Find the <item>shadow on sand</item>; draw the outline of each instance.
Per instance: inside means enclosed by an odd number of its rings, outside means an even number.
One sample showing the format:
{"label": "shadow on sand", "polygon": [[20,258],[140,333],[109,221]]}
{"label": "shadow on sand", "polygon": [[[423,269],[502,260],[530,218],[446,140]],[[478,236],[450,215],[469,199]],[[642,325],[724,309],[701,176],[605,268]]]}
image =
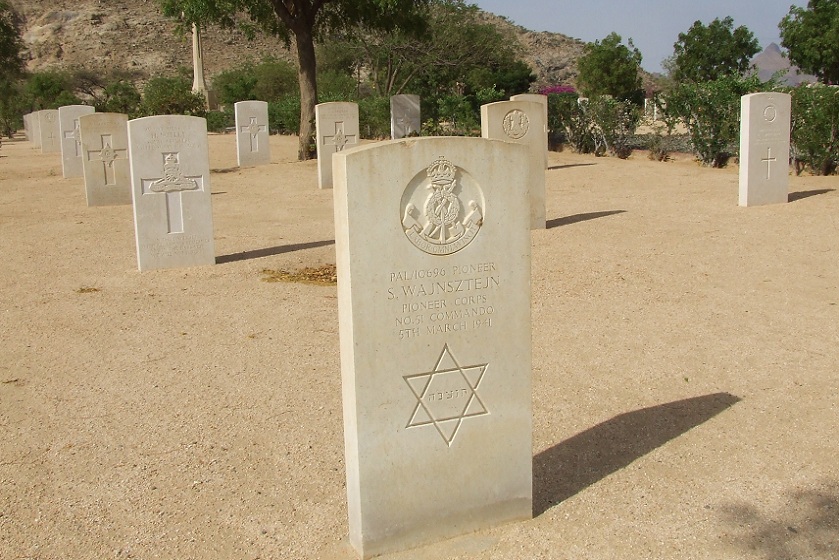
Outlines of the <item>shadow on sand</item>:
{"label": "shadow on sand", "polygon": [[804,191],[789,193],[788,198],[788,202],[792,202],[813,196],[816,196],[824,194],[835,191],[835,189],[818,189],[816,190]]}
{"label": "shadow on sand", "polygon": [[270,256],[301,250],[320,247],[335,244],[334,240],[321,241],[302,243],[290,245],[279,246],[242,252],[228,255],[216,256],[216,264],[221,264],[245,260],[254,259]]}
{"label": "shadow on sand", "polygon": [[548,167],[547,170],[558,170],[577,167],[588,166],[593,166],[598,164],[592,163],[579,163],[575,164],[557,165]]}
{"label": "shadow on sand", "polygon": [[552,219],[546,221],[546,229],[569,225],[580,222],[596,219],[626,212],[625,210],[613,210],[611,211],[607,211],[587,213],[577,214],[559,218]]}
{"label": "shadow on sand", "polygon": [[719,414],[742,399],[728,393],[716,393],[672,402],[621,414],[537,454],[533,461],[533,514],[538,516],[557,504],[571,497],[650,452]]}

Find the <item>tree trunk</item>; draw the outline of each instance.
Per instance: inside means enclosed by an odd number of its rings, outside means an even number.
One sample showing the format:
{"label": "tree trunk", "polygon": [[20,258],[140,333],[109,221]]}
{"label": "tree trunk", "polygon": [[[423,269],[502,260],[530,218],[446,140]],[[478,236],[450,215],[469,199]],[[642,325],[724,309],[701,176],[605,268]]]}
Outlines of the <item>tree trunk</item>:
{"label": "tree trunk", "polygon": [[315,49],[313,37],[310,29],[294,29],[294,33],[296,41],[298,60],[298,75],[301,105],[300,114],[300,125],[298,159],[302,161],[316,158],[315,123],[315,106],[317,102],[316,65]]}

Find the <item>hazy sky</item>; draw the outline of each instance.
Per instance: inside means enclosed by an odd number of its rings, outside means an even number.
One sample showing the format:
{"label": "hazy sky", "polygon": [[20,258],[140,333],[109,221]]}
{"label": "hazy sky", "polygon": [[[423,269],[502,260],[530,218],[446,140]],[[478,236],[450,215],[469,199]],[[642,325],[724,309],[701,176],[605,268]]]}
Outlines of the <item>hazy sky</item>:
{"label": "hazy sky", "polygon": [[780,45],[778,23],[788,12],[791,5],[806,6],[808,1],[772,0],[466,0],[490,12],[505,16],[517,24],[535,31],[548,31],[560,33],[589,42],[601,40],[614,30],[626,42],[630,37],[643,56],[642,66],[648,71],[661,72],[661,61],[673,54],[673,46],[680,32],[686,32],[697,19],[707,26],[715,18],[733,17],[735,28],[744,25],[753,33],[764,49],[772,41]]}

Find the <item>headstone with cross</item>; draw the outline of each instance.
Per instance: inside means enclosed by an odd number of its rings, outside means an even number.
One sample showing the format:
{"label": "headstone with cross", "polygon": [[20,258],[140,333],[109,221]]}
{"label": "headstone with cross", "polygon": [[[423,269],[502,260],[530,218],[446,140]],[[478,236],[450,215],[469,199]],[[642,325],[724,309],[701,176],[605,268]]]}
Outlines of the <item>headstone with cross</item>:
{"label": "headstone with cross", "polygon": [[391,139],[398,139],[411,136],[417,136],[421,131],[421,122],[420,99],[419,95],[407,94],[394,95],[390,98],[391,116]]}
{"label": "headstone with cross", "polygon": [[338,274],[338,303],[350,544],[365,559],[532,516],[530,204],[509,185],[531,182],[545,173],[540,161],[530,157],[526,146],[480,138],[427,137],[384,142],[335,153],[335,233]]}
{"label": "headstone with cross", "polygon": [[[544,107],[539,101],[504,101],[486,104],[481,107],[481,125],[482,137],[526,145],[531,159],[535,160],[544,171],[547,145],[547,136],[545,132]],[[531,229],[544,229],[546,225],[545,176],[544,172],[531,184],[518,183],[509,187],[526,189],[531,203]]]}
{"label": "headstone with cross", "polygon": [[215,264],[207,133],[205,118],[166,115],[136,119],[128,122],[128,131],[131,179],[138,261],[139,270],[145,270]]}
{"label": "headstone with cross", "polygon": [[263,101],[241,101],[234,104],[236,132],[237,158],[239,167],[246,167],[270,164],[271,160],[269,138],[268,103]]}
{"label": "headstone with cross", "polygon": [[95,109],[91,106],[81,105],[71,105],[58,108],[58,118],[61,138],[62,170],[64,178],[83,177],[83,162],[79,122],[80,117],[93,113]]}
{"label": "headstone with cross", "polygon": [[739,180],[739,206],[750,206],[789,202],[789,166],[791,110],[791,95],[782,93],[768,92],[745,95],[741,99],[740,159]]}
{"label": "headstone with cross", "polygon": [[83,172],[86,196],[88,206],[97,206],[131,204],[132,200],[128,154],[127,123],[127,115],[115,113],[93,113],[79,118],[80,129]]}
{"label": "headstone with cross", "polygon": [[319,188],[333,188],[332,161],[333,155],[357,144],[359,139],[359,126],[358,105],[350,102],[331,102],[317,105],[315,109]]}
{"label": "headstone with cross", "polygon": [[42,110],[38,111],[39,133],[39,143],[42,154],[61,153],[61,148],[58,110]]}

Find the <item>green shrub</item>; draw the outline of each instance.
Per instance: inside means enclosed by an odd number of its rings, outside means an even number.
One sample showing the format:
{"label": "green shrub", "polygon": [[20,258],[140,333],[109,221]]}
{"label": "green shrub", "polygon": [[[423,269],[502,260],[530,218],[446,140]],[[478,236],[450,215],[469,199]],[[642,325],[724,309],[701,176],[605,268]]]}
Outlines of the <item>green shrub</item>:
{"label": "green shrub", "polygon": [[269,102],[268,108],[269,120],[272,133],[287,134],[299,134],[300,126],[300,100],[299,96],[287,94],[276,101]]}
{"label": "green shrub", "polygon": [[569,92],[567,93],[548,93],[548,100],[549,109],[548,116],[549,142],[553,150],[560,150],[567,143],[576,153],[590,153],[594,151],[594,140],[592,126],[585,108],[587,101],[581,98],[575,93]]}
{"label": "green shrub", "polygon": [[203,95],[191,92],[191,83],[184,77],[158,77],[150,80],[145,86],[141,108],[142,114],[146,116],[157,115],[190,115],[203,117],[206,112],[206,105]]}
{"label": "green shrub", "polygon": [[137,87],[132,82],[120,80],[106,85],[104,89],[100,100],[95,106],[96,110],[100,112],[107,112],[124,113],[133,119],[139,112],[142,99]]}
{"label": "green shrub", "polygon": [[377,96],[366,97],[359,100],[359,109],[360,133],[363,138],[372,139],[382,139],[390,137],[390,103],[388,98]]}
{"label": "green shrub", "polygon": [[739,144],[740,122],[740,99],[743,95],[762,91],[767,86],[756,75],[746,78],[728,76],[712,81],[700,83],[679,83],[666,96],[663,108],[664,118],[673,122],[680,120],[686,127],[690,135],[693,152],[703,164],[718,168],[724,167],[731,156],[737,153]]}
{"label": "green shrub", "polygon": [[592,125],[596,155],[604,155],[606,151],[621,159],[627,159],[632,153],[631,142],[641,118],[641,108],[632,101],[620,101],[608,96],[599,96],[590,102],[588,110]]}
{"label": "green shrub", "polygon": [[235,115],[231,107],[227,107],[223,110],[217,111],[209,111],[206,113],[207,127],[209,132],[226,132],[227,129],[235,127]]}
{"label": "green shrub", "polygon": [[26,92],[31,101],[33,110],[50,109],[56,109],[64,105],[79,104],[80,101],[73,91],[72,78],[68,73],[51,71],[33,73],[26,82]]}
{"label": "green shrub", "polygon": [[816,175],[829,175],[835,172],[839,163],[839,88],[833,86],[815,85],[795,87],[791,92],[792,98],[791,151],[796,173],[799,174],[806,168]]}

